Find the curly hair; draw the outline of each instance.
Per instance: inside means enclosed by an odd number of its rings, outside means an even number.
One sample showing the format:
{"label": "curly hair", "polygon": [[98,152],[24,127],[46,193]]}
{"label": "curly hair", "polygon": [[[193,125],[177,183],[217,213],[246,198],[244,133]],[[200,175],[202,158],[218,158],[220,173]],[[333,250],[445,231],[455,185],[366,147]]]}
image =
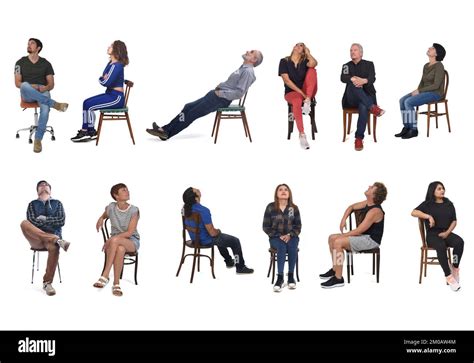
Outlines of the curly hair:
{"label": "curly hair", "polygon": [[374,193],[374,203],[377,204],[382,204],[385,199],[386,199],[387,195],[387,190],[386,186],[382,183],[381,182],[377,182],[373,184],[375,185],[376,189]]}
{"label": "curly hair", "polygon": [[120,41],[121,40],[117,40],[113,42],[112,47],[112,53],[116,59],[120,62],[125,66],[129,65],[129,60],[128,55],[127,48],[124,42]]}

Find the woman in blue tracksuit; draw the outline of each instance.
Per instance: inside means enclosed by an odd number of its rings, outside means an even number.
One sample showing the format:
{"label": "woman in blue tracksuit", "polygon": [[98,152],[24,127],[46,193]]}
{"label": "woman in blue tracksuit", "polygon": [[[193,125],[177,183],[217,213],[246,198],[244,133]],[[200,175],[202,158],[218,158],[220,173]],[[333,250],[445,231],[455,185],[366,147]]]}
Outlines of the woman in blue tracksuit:
{"label": "woman in blue tracksuit", "polygon": [[119,40],[115,40],[109,47],[107,52],[110,57],[110,60],[105,69],[102,76],[99,79],[99,83],[103,86],[107,88],[105,93],[86,99],[83,103],[83,120],[82,129],[80,129],[75,137],[70,139],[74,142],[81,142],[93,140],[97,138],[97,132],[95,129],[95,110],[106,109],[116,109],[124,107],[124,68],[129,62],[127,50],[125,43]]}

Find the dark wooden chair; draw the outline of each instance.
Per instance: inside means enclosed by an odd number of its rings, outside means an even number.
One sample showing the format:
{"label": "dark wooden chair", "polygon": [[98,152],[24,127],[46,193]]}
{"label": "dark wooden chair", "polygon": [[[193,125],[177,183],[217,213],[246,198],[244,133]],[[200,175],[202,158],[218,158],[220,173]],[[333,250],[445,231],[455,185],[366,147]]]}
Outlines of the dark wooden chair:
{"label": "dark wooden chair", "polygon": [[[267,275],[267,279],[272,273],[272,279],[271,283],[273,284],[274,282],[276,271],[277,254],[277,250],[273,248],[269,248],[268,251],[270,254],[270,262],[269,269]],[[299,276],[299,255],[298,257],[297,255],[296,264],[296,277],[298,282],[300,281]],[[286,260],[284,261],[288,261],[288,256],[286,253]],[[298,252],[298,256],[299,254],[299,247],[297,251]]]}
{"label": "dark wooden chair", "polygon": [[[122,280],[123,272],[125,265],[135,265],[134,274],[134,280],[136,285],[138,285],[137,279],[138,263],[138,251],[134,252],[126,252],[124,256],[124,261],[120,277]],[[105,243],[110,237],[108,226],[108,224],[110,224],[108,217],[104,222],[103,227],[102,225],[101,230],[104,242]],[[105,269],[107,256],[106,252],[104,250],[104,265],[103,270]],[[103,276],[103,272],[102,270],[102,275],[100,276]]]}
{"label": "dark wooden chair", "polygon": [[[376,282],[379,283],[380,269],[380,248],[376,248],[372,249],[355,252],[346,250],[347,270],[347,279],[349,284],[351,275],[354,275],[354,271],[353,254],[355,253],[372,254],[372,275],[376,275]],[[360,210],[354,210],[349,217],[349,229],[352,230],[353,223],[352,220],[354,217],[357,226],[362,222],[365,217],[365,213]]]}
{"label": "dark wooden chair", "polygon": [[219,130],[220,124],[221,119],[242,119],[245,135],[245,137],[249,137],[250,143],[252,140],[249,128],[245,110],[245,103],[247,95],[247,91],[244,96],[240,99],[238,104],[234,105],[232,104],[227,107],[219,108],[216,112],[216,114],[212,132],[211,137],[214,137],[214,144],[216,144]]}
{"label": "dark wooden chair", "polygon": [[[358,108],[343,108],[343,140],[342,140],[344,143],[346,139],[346,135],[350,134],[351,131],[352,117],[353,114],[358,114]],[[373,114],[369,113],[367,124],[368,134],[371,135],[371,125],[370,120],[372,115],[373,134],[374,142],[377,142],[376,133],[377,122],[377,118],[378,117]]]}
{"label": "dark wooden chair", "polygon": [[[33,284],[34,279],[35,265],[35,260],[36,262],[36,270],[39,271],[39,262],[40,252],[47,252],[49,251],[45,248],[37,249],[39,248],[30,248],[33,252],[32,275],[31,283]],[[59,261],[57,267],[60,283],[62,283],[62,281],[59,263]]]}
{"label": "dark wooden chair", "polygon": [[[311,99],[311,103],[310,114],[309,113],[311,124],[311,130],[312,140],[315,140],[315,133],[319,133],[318,132],[315,120],[315,107],[317,103],[316,99],[314,97]],[[292,105],[288,103],[288,134],[287,139],[290,140],[294,127],[294,120],[295,122],[294,116],[292,110]]]}
{"label": "dark wooden chair", "polygon": [[[422,243],[421,249],[420,270],[419,281],[420,285],[422,283],[423,271],[424,269],[424,277],[428,276],[427,275],[427,265],[438,265],[440,264],[437,256],[429,256],[428,251],[434,251],[435,249],[428,247],[426,240],[426,232],[425,225],[423,220],[419,218],[418,220],[420,235]],[[448,259],[451,264],[452,262],[451,247],[448,247]]]}
{"label": "dark wooden chair", "polygon": [[125,80],[125,90],[124,94],[125,100],[123,108],[113,109],[104,109],[100,110],[100,115],[97,133],[96,145],[98,145],[101,132],[102,128],[102,121],[116,121],[123,120],[127,121],[128,128],[130,133],[130,136],[134,145],[135,145],[135,142],[128,112],[129,110],[127,105],[128,103],[130,91],[134,85],[133,81]]}
{"label": "dark wooden chair", "polygon": [[[24,111],[28,109],[34,109],[34,123],[28,127],[16,130],[16,139],[20,138],[20,132],[27,131],[29,132],[29,136],[28,140],[29,144],[33,144],[33,136],[38,126],[38,118],[39,120],[38,108],[41,106],[36,102],[26,102],[22,99],[20,103],[20,106]],[[51,134],[51,140],[54,141],[55,139],[54,130],[52,126],[46,126],[46,132]]]}
{"label": "dark wooden chair", "polygon": [[[214,244],[208,245],[200,245],[200,230],[199,226],[201,221],[201,217],[199,213],[192,213],[191,216],[186,218],[183,212],[182,221],[182,234],[183,246],[182,253],[178,270],[175,277],[178,277],[182,266],[187,256],[193,256],[193,263],[190,281],[191,284],[193,281],[195,270],[197,265],[198,272],[200,272],[200,262],[201,256],[210,259],[211,272],[214,279],[215,279],[214,266]],[[186,232],[192,232],[195,236],[195,240],[187,240]],[[205,255],[200,252],[204,249],[211,249],[211,256]],[[185,220],[193,220],[195,227],[189,226],[185,224]],[[192,248],[194,253],[186,254],[186,248]]]}
{"label": "dark wooden chair", "polygon": [[[449,74],[445,69],[444,89],[444,93],[443,98],[438,101],[429,103],[427,105],[427,111],[419,112],[419,114],[427,115],[427,137],[429,137],[430,125],[430,119],[435,116],[436,124],[436,128],[438,128],[438,116],[446,116],[448,127],[448,131],[451,132],[451,128],[450,124],[448,106],[447,94],[449,83]],[[438,111],[438,104],[444,104],[445,112]],[[419,111],[419,107],[417,107],[416,110]],[[432,108],[434,105],[434,111]]]}

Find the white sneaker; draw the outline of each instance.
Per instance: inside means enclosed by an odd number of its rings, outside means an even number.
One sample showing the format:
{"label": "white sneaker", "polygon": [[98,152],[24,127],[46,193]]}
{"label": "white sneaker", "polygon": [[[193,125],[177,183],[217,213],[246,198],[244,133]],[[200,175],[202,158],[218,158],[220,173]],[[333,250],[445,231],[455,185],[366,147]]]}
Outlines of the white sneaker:
{"label": "white sneaker", "polygon": [[300,144],[302,149],[306,150],[310,148],[310,146],[306,138],[306,135],[304,134],[300,134],[299,138],[300,140]]}
{"label": "white sneaker", "polygon": [[53,288],[51,283],[43,283],[43,288],[48,296],[52,296],[56,294],[56,292],[54,288]]}
{"label": "white sneaker", "polygon": [[459,284],[453,276],[452,278],[447,280],[448,283],[452,291],[457,291],[461,288]]}
{"label": "white sneaker", "polygon": [[454,266],[451,264],[449,264],[450,269],[451,273],[455,279],[458,283],[460,282],[459,273],[459,267],[457,270],[457,274],[454,270]]}
{"label": "white sneaker", "polygon": [[311,110],[311,101],[310,99],[306,99],[303,104],[302,109],[302,113],[305,115],[309,115]]}

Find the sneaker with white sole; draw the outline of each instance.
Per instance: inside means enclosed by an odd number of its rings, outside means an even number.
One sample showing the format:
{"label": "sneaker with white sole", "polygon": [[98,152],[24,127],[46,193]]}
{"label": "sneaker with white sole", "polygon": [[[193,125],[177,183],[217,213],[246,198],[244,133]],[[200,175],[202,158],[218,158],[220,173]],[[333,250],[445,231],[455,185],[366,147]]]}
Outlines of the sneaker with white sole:
{"label": "sneaker with white sole", "polygon": [[296,282],[294,278],[294,274],[292,273],[288,273],[288,279],[287,284],[288,282],[288,288],[291,289],[296,289]]}
{"label": "sneaker with white sole", "polygon": [[451,263],[449,264],[450,270],[452,275],[459,284],[460,281],[459,272],[459,268],[455,269],[453,265]]}
{"label": "sneaker with white sole", "polygon": [[448,278],[447,281],[452,291],[459,291],[461,287],[460,286],[459,284],[453,276],[450,277],[452,278]]}
{"label": "sneaker with white sole", "polygon": [[326,280],[327,280],[333,277],[334,275],[335,277],[335,270],[334,272],[333,268],[330,268],[326,273],[322,274],[319,275],[320,278]]}
{"label": "sneaker with white sole", "polygon": [[300,134],[299,138],[300,140],[300,145],[302,149],[306,150],[310,148],[310,146],[308,142],[305,134]]}
{"label": "sneaker with white sole", "polygon": [[335,276],[332,276],[328,281],[321,283],[321,287],[324,288],[331,288],[340,287],[344,286],[344,280],[341,276],[341,279],[339,279]]}
{"label": "sneaker with white sole", "polygon": [[43,284],[43,288],[48,296],[52,296],[56,294],[56,292],[54,288],[53,288],[51,283],[47,282],[46,282],[44,283]]}
{"label": "sneaker with white sole", "polygon": [[274,286],[273,287],[273,291],[276,292],[280,292],[284,286],[284,281],[283,274],[277,274],[277,280]]}
{"label": "sneaker with white sole", "polygon": [[311,101],[310,99],[306,99],[303,104],[302,109],[302,113],[305,115],[309,115],[311,111]]}

